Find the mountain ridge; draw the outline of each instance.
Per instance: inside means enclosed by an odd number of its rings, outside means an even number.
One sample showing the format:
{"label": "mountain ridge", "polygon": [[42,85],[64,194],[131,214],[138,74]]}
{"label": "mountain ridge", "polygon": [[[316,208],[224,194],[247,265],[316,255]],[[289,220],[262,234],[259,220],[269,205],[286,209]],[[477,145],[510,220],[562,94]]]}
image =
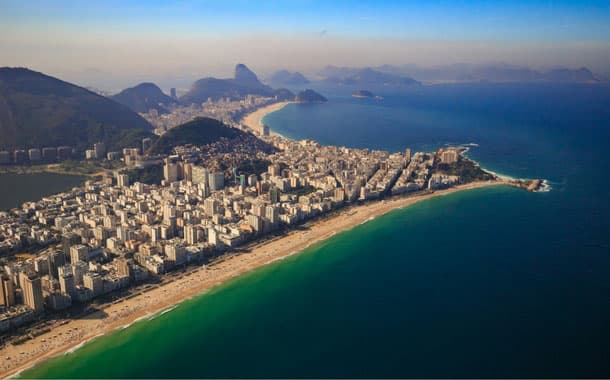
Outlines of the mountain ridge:
{"label": "mountain ridge", "polygon": [[249,94],[267,96],[273,96],[273,89],[269,86],[263,84],[254,73],[243,64],[237,64],[235,68],[235,73],[233,78],[222,79],[211,77],[206,77],[195,81],[188,92],[179,99],[183,104],[201,103],[206,102],[208,98],[215,100],[222,98],[239,99]]}
{"label": "mountain ridge", "polygon": [[0,148],[8,149],[67,145],[82,150],[99,141],[105,142],[108,148],[120,148],[133,141],[150,135],[153,127],[145,120],[126,106],[84,88],[51,76],[25,68],[2,67],[0,71]]}
{"label": "mountain ridge", "polygon": [[377,71],[369,67],[360,69],[344,68],[339,68],[331,66],[327,66],[321,73],[327,77],[323,81],[328,84],[340,85],[344,86],[385,87],[405,87],[422,84],[410,77]]}
{"label": "mountain ridge", "polygon": [[273,85],[286,86],[300,86],[305,85],[311,83],[304,75],[297,71],[293,72],[286,70],[279,70],[272,74],[269,78],[269,83]]}
{"label": "mountain ridge", "polygon": [[500,82],[563,82],[592,83],[607,82],[607,79],[595,74],[586,67],[574,68],[557,67],[544,70],[536,70],[526,66],[515,65],[503,63],[473,64],[461,63],[429,67],[421,67],[412,64],[400,65],[382,65],[375,68],[377,70],[397,75],[409,75],[419,80],[430,81],[452,81],[475,82],[479,81]]}
{"label": "mountain ridge", "polygon": [[156,84],[149,82],[144,82],[135,86],[127,88],[112,96],[110,98],[122,104],[139,113],[145,113],[154,108],[158,113],[168,113],[167,107],[175,101],[170,97],[162,92],[162,91]]}
{"label": "mountain ridge", "polygon": [[170,129],[162,135],[155,142],[149,150],[149,153],[162,153],[169,154],[175,146],[190,144],[198,146],[209,144],[217,141],[222,138],[232,139],[248,134],[238,129],[229,127],[220,121],[209,117],[197,117],[192,120]]}
{"label": "mountain ridge", "polygon": [[305,89],[307,90],[300,91],[295,97],[295,101],[298,103],[323,103],[328,101],[329,100],[317,92],[311,89]]}

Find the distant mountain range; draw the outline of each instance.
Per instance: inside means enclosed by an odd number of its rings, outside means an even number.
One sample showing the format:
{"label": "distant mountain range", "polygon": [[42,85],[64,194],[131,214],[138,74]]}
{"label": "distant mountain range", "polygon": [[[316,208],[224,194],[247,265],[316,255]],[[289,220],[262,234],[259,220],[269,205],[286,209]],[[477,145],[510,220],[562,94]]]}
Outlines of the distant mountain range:
{"label": "distant mountain range", "polygon": [[375,70],[371,68],[362,68],[364,69],[330,66],[326,66],[319,74],[325,77],[324,81],[326,84],[346,86],[375,87],[404,87],[422,84],[421,83],[407,76]]}
{"label": "distant mountain range", "polygon": [[[143,137],[153,137],[151,125],[136,113],[144,113],[154,109],[161,113],[166,113],[172,104],[186,105],[205,102],[208,98],[217,99],[222,98],[241,99],[250,94],[275,97],[279,100],[297,100],[303,102],[316,102],[325,99],[316,93],[303,92],[299,97],[286,88],[274,89],[261,83],[255,74],[243,64],[237,64],[234,78],[228,79],[207,78],[197,81],[180,102],[168,96],[154,83],[142,83],[109,97],[102,96],[89,90],[47,75],[24,68],[0,68],[0,149],[37,148],[67,145],[81,151],[100,141],[105,142],[108,149],[119,149],[124,147],[139,146]],[[216,133],[212,122],[207,121],[208,133]],[[167,139],[176,138],[173,132],[157,144],[161,147]],[[228,133],[236,133],[231,129]]]}
{"label": "distant mountain range", "polygon": [[280,88],[275,90],[274,89],[273,95],[277,97],[278,100],[283,101],[291,101],[295,99],[295,94],[289,90],[284,88]]}
{"label": "distant mountain range", "polygon": [[235,73],[234,78],[225,79],[221,79],[210,77],[201,79],[196,81],[188,92],[180,98],[181,103],[185,104],[198,103],[204,103],[209,97],[213,100],[217,100],[221,98],[240,99],[249,94],[265,96],[274,96],[274,92],[272,88],[260,82],[255,74],[243,64],[238,64],[235,68]]}
{"label": "distant mountain range", "polygon": [[286,86],[290,87],[301,86],[311,83],[304,75],[299,72],[292,72],[285,70],[281,70],[274,73],[269,79],[269,83],[274,86]]}
{"label": "distant mountain range", "polygon": [[566,82],[591,83],[604,82],[608,79],[594,74],[588,69],[583,67],[578,69],[558,68],[541,71],[535,70],[528,67],[500,63],[498,64],[456,64],[425,68],[410,64],[406,65],[385,65],[373,68],[378,71],[394,75],[410,76],[422,81],[445,81],[468,82]]}
{"label": "distant mountain range", "polygon": [[[306,103],[323,102],[327,99],[313,90],[300,91],[297,95],[285,88],[274,89],[260,81],[255,73],[242,64],[237,64],[233,78],[223,79],[208,77],[196,81],[188,92],[177,101],[163,93],[159,87],[152,83],[143,83],[108,98],[86,89],[50,76],[24,68],[0,68],[0,149],[9,149],[67,145],[81,150],[92,146],[95,142],[104,141],[109,149],[140,145],[141,138],[151,136],[152,126],[136,113],[155,109],[160,112],[166,112],[169,105],[177,102],[181,104],[202,103],[211,98],[215,100],[221,98],[242,99],[248,94],[276,97],[280,100],[293,100]],[[420,84],[418,80],[426,81],[487,82],[547,82],[592,83],[607,82],[608,79],[595,74],[585,67],[576,69],[558,68],[540,71],[525,67],[505,64],[488,64],[482,65],[457,64],[425,68],[413,65],[386,65],[370,68],[358,68],[327,66],[319,72],[323,85],[352,86],[359,88],[376,89],[381,87],[404,88]],[[293,86],[302,85],[310,81],[300,73],[281,70],[272,76],[273,82]],[[211,133],[215,133],[215,127],[210,127]]]}
{"label": "distant mountain range", "polygon": [[113,96],[110,98],[122,104],[139,113],[145,113],[152,109],[154,109],[161,114],[168,113],[168,108],[171,104],[176,102],[174,99],[163,93],[159,87],[153,83],[145,82],[133,87],[128,88]]}
{"label": "distant mountain range", "polygon": [[44,74],[24,68],[6,68],[0,68],[0,148],[9,149],[67,145],[80,149],[91,147],[94,142],[103,141],[111,150],[133,145],[139,146],[143,137],[151,136],[152,125],[127,107],[112,100],[83,88]]}

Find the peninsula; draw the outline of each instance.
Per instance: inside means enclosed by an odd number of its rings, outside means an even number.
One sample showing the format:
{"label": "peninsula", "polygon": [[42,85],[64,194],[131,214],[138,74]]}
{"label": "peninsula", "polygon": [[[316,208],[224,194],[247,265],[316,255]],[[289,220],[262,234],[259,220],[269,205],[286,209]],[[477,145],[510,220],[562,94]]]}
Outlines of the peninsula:
{"label": "peninsula", "polygon": [[329,101],[323,96],[315,91],[310,89],[306,89],[306,90],[300,92],[296,95],[295,100],[298,103],[323,103]]}
{"label": "peninsula", "polygon": [[[464,155],[465,147],[450,147],[431,152],[390,152],[321,145],[312,140],[296,141],[274,134],[260,134],[261,119],[265,114],[288,104],[277,103],[258,110],[233,127],[247,133],[239,133],[202,145],[187,144],[175,146],[163,158],[163,180],[158,184],[132,183],[129,175],[121,171],[67,192],[24,204],[21,208],[0,214],[0,232],[3,236],[1,281],[8,306],[0,321],[4,333],[0,353],[0,376],[7,377],[52,356],[61,354],[97,337],[163,311],[237,276],[301,251],[309,246],[385,213],[427,199],[469,189],[506,185],[538,190],[543,182],[506,179],[485,171]],[[16,255],[5,244],[15,239],[11,225],[35,237],[38,248],[25,255]],[[215,124],[214,128],[233,128]]]}

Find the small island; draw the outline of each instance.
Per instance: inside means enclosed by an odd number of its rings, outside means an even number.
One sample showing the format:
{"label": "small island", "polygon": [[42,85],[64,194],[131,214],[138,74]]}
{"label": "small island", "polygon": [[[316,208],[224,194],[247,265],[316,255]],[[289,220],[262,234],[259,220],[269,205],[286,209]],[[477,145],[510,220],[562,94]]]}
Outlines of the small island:
{"label": "small island", "polygon": [[359,90],[352,93],[352,97],[357,98],[373,98],[374,96],[375,95],[371,92],[367,90]]}
{"label": "small island", "polygon": [[323,103],[328,101],[328,99],[323,96],[315,91],[310,89],[306,89],[306,90],[300,92],[296,95],[295,100],[298,103]]}

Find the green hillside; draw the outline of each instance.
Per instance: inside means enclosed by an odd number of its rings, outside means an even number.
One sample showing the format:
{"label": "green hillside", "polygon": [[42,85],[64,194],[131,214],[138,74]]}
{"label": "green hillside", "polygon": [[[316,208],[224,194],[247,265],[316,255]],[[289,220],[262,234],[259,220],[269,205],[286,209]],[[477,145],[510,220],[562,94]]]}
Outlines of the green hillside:
{"label": "green hillside", "polygon": [[159,138],[150,149],[149,153],[158,154],[169,154],[175,146],[190,144],[197,146],[213,143],[222,138],[232,139],[247,134],[237,129],[228,127],[221,122],[215,119],[203,117],[199,117],[181,125],[170,129]]}
{"label": "green hillside", "polygon": [[132,145],[142,138],[151,135],[152,126],[140,116],[125,106],[83,88],[26,68],[0,68],[0,148],[7,149],[67,145],[81,150],[91,146],[94,142],[103,141],[111,150]]}
{"label": "green hillside", "polygon": [[172,103],[175,102],[172,98],[162,92],[162,91],[158,86],[153,83],[144,82],[133,87],[128,88],[113,96],[110,98],[128,107],[134,111],[140,113],[145,113],[152,109],[154,109],[161,114],[168,113],[167,107]]}

